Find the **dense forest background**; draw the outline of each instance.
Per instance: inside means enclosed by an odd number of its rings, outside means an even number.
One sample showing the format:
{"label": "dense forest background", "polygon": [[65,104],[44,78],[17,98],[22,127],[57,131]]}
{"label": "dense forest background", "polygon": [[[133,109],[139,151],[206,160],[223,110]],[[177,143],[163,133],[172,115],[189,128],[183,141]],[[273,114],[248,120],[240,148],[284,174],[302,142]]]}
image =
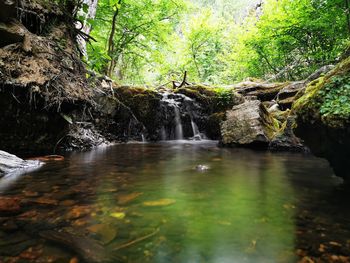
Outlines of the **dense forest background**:
{"label": "dense forest background", "polygon": [[87,47],[87,63],[91,69],[107,75],[121,83],[136,84],[164,83],[172,79],[180,79],[186,70],[191,81],[212,84],[231,84],[249,77],[270,80],[292,80],[304,78],[322,66],[336,63],[348,45],[350,26],[348,0],[242,0],[236,1],[210,0],[99,0],[95,19],[85,19],[86,26],[91,29],[91,36],[97,41],[92,41]]}

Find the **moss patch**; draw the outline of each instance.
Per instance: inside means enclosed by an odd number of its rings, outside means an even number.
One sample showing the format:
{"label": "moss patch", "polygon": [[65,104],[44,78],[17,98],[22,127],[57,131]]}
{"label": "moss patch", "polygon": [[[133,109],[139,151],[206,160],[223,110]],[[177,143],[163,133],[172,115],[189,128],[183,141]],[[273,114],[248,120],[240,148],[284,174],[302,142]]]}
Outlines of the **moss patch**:
{"label": "moss patch", "polygon": [[326,126],[335,128],[340,127],[344,127],[349,124],[350,116],[350,77],[349,73],[350,69],[350,57],[342,62],[333,70],[326,75],[310,83],[307,87],[304,95],[299,98],[293,105],[293,110],[303,122],[309,122],[313,120],[319,120]]}
{"label": "moss patch", "polygon": [[236,105],[237,105],[243,102],[242,96],[237,93],[234,88],[213,87],[201,85],[192,85],[177,89],[173,92],[183,94],[195,100],[204,106],[208,110],[206,111],[212,113],[217,112],[221,112],[229,109]]}
{"label": "moss patch", "polygon": [[120,87],[114,88],[114,92],[117,99],[130,109],[133,113],[138,121],[142,122],[143,124],[150,133],[155,133],[154,129],[155,129],[160,125],[157,123],[160,119],[156,117],[160,114],[159,112],[160,98],[158,94],[153,90],[142,87],[135,87],[124,86]]}

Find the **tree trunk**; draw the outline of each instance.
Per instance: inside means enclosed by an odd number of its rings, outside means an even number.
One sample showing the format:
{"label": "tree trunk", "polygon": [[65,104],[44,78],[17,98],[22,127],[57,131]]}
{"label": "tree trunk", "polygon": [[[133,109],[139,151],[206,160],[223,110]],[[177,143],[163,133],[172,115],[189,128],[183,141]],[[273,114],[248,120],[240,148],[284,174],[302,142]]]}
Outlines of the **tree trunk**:
{"label": "tree trunk", "polygon": [[[85,20],[81,21],[83,24],[78,23],[76,26],[77,28],[81,28],[81,31],[87,35],[89,35],[91,31],[91,26],[88,22],[88,19],[93,19],[95,18],[98,5],[98,0],[83,0],[83,4],[88,5],[88,10],[86,14],[82,9],[79,11],[79,15],[83,16]],[[87,53],[86,44],[86,40],[80,36],[78,34],[77,40],[80,50],[82,54],[85,58],[88,58]]]}
{"label": "tree trunk", "polygon": [[345,5],[346,11],[345,9],[347,20],[347,24],[349,33],[350,35],[350,13],[349,6],[350,8],[349,0],[343,0],[345,1]]}
{"label": "tree trunk", "polygon": [[114,41],[113,41],[115,33],[116,27],[116,23],[117,17],[119,13],[119,7],[122,1],[120,0],[119,0],[117,5],[116,8],[114,15],[113,15],[111,32],[109,37],[108,44],[108,54],[111,58],[110,65],[109,65],[107,74],[110,78],[113,70],[115,66],[115,59],[113,58],[114,48]]}

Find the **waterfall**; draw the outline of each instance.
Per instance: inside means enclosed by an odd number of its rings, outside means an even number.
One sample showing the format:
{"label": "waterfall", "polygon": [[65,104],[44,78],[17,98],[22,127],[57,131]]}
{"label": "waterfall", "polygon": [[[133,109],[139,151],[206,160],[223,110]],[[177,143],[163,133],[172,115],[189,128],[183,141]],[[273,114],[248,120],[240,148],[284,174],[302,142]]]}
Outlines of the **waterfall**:
{"label": "waterfall", "polygon": [[194,140],[200,140],[206,137],[201,133],[197,125],[198,120],[201,128],[203,120],[201,108],[199,104],[193,99],[183,94],[175,93],[173,91],[163,90],[158,93],[162,96],[161,103],[161,110],[160,114],[162,123],[158,131],[158,135],[161,140],[182,140],[186,138]]}
{"label": "waterfall", "polygon": [[143,143],[147,142],[143,133],[141,134],[142,142],[145,142]]}
{"label": "waterfall", "polygon": [[[169,94],[170,95],[174,96],[174,94],[168,92],[164,92],[162,95],[162,101],[166,103],[167,106],[173,108],[174,112],[174,121],[175,127],[174,132],[174,136],[176,140],[183,140],[184,138],[183,134],[183,130],[181,118],[180,109],[179,104],[180,106],[180,102],[175,100],[174,98],[169,98]],[[166,132],[165,128],[163,126],[161,132],[162,139],[167,139]]]}
{"label": "waterfall", "polygon": [[179,108],[178,109],[177,105],[174,105],[175,117],[175,139],[178,140],[183,140],[183,130],[181,120]]}
{"label": "waterfall", "polygon": [[193,120],[193,118],[191,118],[191,125],[193,133],[193,139],[197,140],[201,140],[202,138],[197,125]]}
{"label": "waterfall", "polygon": [[164,126],[162,126],[160,134],[161,138],[162,142],[163,141],[167,140],[167,134]]}

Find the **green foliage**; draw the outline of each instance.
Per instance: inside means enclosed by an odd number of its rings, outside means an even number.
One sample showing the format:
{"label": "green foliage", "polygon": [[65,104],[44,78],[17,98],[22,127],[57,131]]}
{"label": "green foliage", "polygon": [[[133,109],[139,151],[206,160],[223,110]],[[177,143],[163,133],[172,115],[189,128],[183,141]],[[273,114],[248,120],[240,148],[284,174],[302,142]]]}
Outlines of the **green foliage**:
{"label": "green foliage", "polygon": [[329,83],[327,83],[317,94],[323,98],[323,102],[320,108],[320,113],[324,116],[332,115],[341,118],[350,118],[350,76],[336,76],[331,78]]}
{"label": "green foliage", "polygon": [[349,124],[350,118],[350,58],[347,58],[337,65],[335,69],[334,69],[324,76],[308,84],[304,95],[299,98],[293,105],[293,114],[295,114],[305,123],[318,121],[331,128],[336,128],[345,127]]}
{"label": "green foliage", "polygon": [[233,98],[234,96],[234,92],[232,89],[228,88],[224,88],[218,87],[220,88],[215,88],[214,90],[216,93],[217,100],[218,106],[219,107],[225,108],[228,105],[232,105]]}
{"label": "green foliage", "polygon": [[[90,68],[106,74],[108,65],[111,60],[115,61],[113,68],[113,77],[118,78],[122,80],[126,79],[130,82],[143,82],[146,70],[145,67],[152,64],[155,58],[156,50],[166,43],[166,37],[173,31],[176,18],[185,7],[181,1],[153,0],[125,0],[121,1],[111,0],[100,0],[95,20],[92,24],[93,27],[92,36],[99,41],[88,48],[89,60]],[[111,54],[108,51],[109,39],[111,31],[113,18],[117,11],[116,19],[115,30]]]}
{"label": "green foliage", "polygon": [[271,0],[264,3],[261,15],[254,13],[246,20],[237,37],[237,44],[233,45],[234,52],[231,55],[231,67],[236,78],[252,77],[269,78],[278,73],[279,79],[297,79],[305,77],[316,69],[326,64],[333,63],[345,47],[345,43],[348,38],[348,31],[346,17],[346,11],[343,0],[325,0],[321,1],[305,0],[299,0],[295,1],[287,0]]}
{"label": "green foliage", "polygon": [[[334,63],[346,46],[349,39],[346,0],[265,0],[260,8],[255,5],[260,1],[250,0],[229,1],[221,0],[183,0],[179,1],[159,0],[100,0],[95,20],[88,21],[92,26],[92,36],[99,41],[91,45],[88,49],[90,67],[101,73],[106,73],[111,61],[114,61],[112,77],[122,82],[131,84],[148,83],[165,83],[171,80],[180,80],[186,70],[188,74],[188,81],[192,82],[229,84],[250,77],[264,79],[291,80],[304,78],[323,65]],[[108,51],[113,18],[117,10],[116,28],[113,40],[113,49]]]}

